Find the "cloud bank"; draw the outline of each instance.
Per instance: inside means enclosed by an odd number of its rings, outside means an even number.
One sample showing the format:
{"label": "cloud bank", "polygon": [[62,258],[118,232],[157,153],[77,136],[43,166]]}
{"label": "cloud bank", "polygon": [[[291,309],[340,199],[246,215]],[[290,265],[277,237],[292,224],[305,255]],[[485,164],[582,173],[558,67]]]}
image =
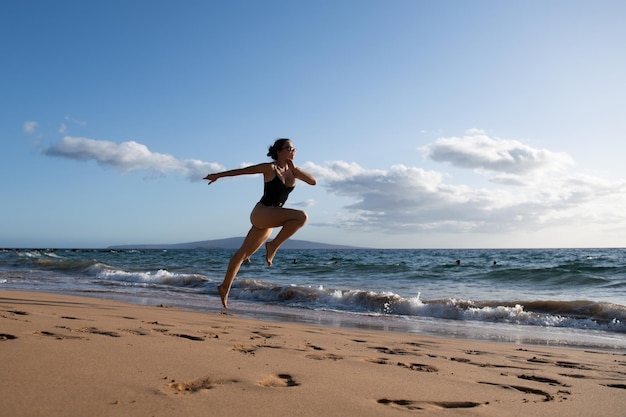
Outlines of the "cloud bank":
{"label": "cloud bank", "polygon": [[524,175],[551,170],[559,171],[573,164],[573,160],[566,153],[557,153],[544,149],[534,149],[518,141],[489,137],[484,131],[474,129],[469,131],[467,135],[462,137],[440,138],[433,143],[422,148],[429,158],[438,162],[446,162],[458,167],[490,171],[516,175]]}
{"label": "cloud bank", "polygon": [[219,164],[205,162],[193,159],[180,160],[170,155],[150,151],[147,146],[133,141],[118,143],[108,141],[77,137],[66,136],[59,142],[42,150],[45,155],[83,161],[94,160],[100,165],[114,168],[124,174],[134,171],[143,170],[150,172],[152,176],[158,176],[173,173],[181,174],[191,181],[200,181],[209,172],[213,172],[224,169]]}
{"label": "cloud bank", "polygon": [[624,225],[626,218],[615,207],[626,207],[626,180],[610,180],[585,174],[568,174],[566,169],[575,163],[567,154],[532,148],[517,141],[489,137],[482,131],[473,130],[463,137],[441,138],[421,149],[427,158],[437,162],[447,163],[459,168],[471,169],[474,174],[485,176],[496,186],[478,188],[467,185],[446,183],[441,172],[397,165],[384,170],[364,168],[357,164],[340,161],[327,162],[324,166],[308,162],[305,168],[323,180],[328,193],[349,198],[354,202],[348,205],[337,224],[350,229],[404,233],[424,232],[477,233],[498,233],[516,231],[529,231],[566,223],[583,224],[591,222]]}
{"label": "cloud bank", "polygon": [[[315,175],[329,194],[344,197],[349,201],[338,214],[324,225],[352,230],[392,233],[396,234],[437,232],[450,233],[500,233],[538,230],[549,226],[590,224],[626,227],[626,217],[615,207],[626,207],[626,182],[622,179],[612,180],[586,174],[567,172],[575,163],[568,154],[533,148],[515,140],[490,137],[484,131],[472,130],[462,137],[440,138],[419,150],[430,160],[470,171],[461,183],[453,183],[449,176],[438,171],[396,164],[386,169],[367,169],[354,162],[332,161],[321,164],[307,162],[302,167]],[[124,173],[143,170],[155,175],[181,174],[191,181],[199,181],[206,173],[224,170],[219,164],[190,159],[180,160],[171,155],[152,152],[145,145],[132,141],[122,143],[67,136],[59,142],[43,150],[45,155],[83,161],[91,160]],[[479,187],[467,185],[472,175],[487,179],[488,186]],[[307,206],[313,206],[313,201],[307,201]]]}

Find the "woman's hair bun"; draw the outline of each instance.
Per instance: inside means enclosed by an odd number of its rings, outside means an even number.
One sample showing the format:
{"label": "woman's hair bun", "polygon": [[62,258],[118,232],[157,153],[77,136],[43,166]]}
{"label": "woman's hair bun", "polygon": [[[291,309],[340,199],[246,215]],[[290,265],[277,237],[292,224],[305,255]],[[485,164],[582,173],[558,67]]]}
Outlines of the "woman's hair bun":
{"label": "woman's hair bun", "polygon": [[273,145],[269,147],[268,151],[267,156],[273,158],[271,159],[277,160],[278,158],[278,151],[281,150],[290,139],[286,138],[280,138],[275,141]]}

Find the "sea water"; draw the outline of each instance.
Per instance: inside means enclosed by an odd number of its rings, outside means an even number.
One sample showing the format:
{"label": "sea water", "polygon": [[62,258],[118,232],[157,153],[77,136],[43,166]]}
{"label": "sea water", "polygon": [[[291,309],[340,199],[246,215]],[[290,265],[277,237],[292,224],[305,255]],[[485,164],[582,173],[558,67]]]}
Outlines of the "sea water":
{"label": "sea water", "polygon": [[[494,340],[507,342],[626,349],[626,249],[386,250],[364,249],[298,250],[279,250],[271,267],[267,266],[261,251],[242,267],[230,293],[228,312],[254,318],[295,321],[326,325]],[[1,249],[0,254],[0,289],[50,292],[107,298],[152,305],[162,304],[210,312],[222,310],[217,288],[222,279],[233,250],[198,250]]]}

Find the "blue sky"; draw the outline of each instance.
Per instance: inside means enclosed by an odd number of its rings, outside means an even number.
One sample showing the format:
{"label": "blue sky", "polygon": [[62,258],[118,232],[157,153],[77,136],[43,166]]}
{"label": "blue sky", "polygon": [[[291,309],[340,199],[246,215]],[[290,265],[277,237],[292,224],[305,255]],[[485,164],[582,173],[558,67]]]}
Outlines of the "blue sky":
{"label": "blue sky", "polygon": [[266,161],[267,148],[278,137],[290,137],[298,150],[295,162],[319,178],[316,188],[299,182],[287,205],[307,210],[310,222],[293,238],[331,243],[388,248],[532,247],[626,247],[626,137],[626,1],[500,1],[341,0],[325,1],[45,1],[20,0],[0,2],[2,46],[0,118],[2,189],[0,247],[94,247],[138,243],[174,243],[242,236],[249,230],[248,214],[263,192],[261,176],[222,179],[209,187],[200,179],[209,172]]}

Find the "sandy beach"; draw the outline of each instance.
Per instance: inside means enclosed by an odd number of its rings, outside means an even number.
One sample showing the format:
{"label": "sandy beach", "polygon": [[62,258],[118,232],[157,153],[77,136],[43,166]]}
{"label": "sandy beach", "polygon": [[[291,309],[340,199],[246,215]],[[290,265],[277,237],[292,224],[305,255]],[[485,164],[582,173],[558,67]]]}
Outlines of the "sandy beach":
{"label": "sandy beach", "polygon": [[164,306],[142,306],[104,300],[42,293],[0,291],[1,416],[315,416],[406,416],[411,414],[433,416],[626,416],[626,354],[622,352],[499,343],[307,325],[284,322],[266,322],[230,315],[191,312]]}

